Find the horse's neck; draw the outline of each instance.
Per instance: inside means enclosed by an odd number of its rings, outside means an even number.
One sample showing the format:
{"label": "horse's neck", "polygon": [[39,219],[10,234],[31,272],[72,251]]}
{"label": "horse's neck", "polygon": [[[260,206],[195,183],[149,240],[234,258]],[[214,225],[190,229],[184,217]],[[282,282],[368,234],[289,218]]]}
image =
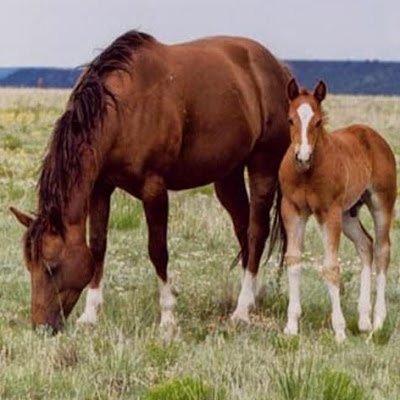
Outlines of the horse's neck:
{"label": "horse's neck", "polygon": [[78,235],[86,230],[86,221],[89,211],[90,199],[94,184],[98,177],[101,166],[99,160],[103,158],[98,154],[97,149],[91,147],[82,152],[82,175],[69,194],[69,199],[64,211],[63,212],[63,220],[66,226],[72,227],[71,231],[74,235]]}

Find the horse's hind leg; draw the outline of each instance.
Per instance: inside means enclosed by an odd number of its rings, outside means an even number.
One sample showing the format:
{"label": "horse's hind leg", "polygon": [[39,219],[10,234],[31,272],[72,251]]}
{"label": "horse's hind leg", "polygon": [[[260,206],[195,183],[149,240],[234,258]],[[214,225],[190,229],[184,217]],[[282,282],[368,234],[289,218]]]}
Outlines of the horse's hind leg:
{"label": "horse's hind leg", "polygon": [[374,322],[373,326],[374,330],[378,330],[382,328],[386,315],[385,289],[386,285],[386,275],[390,260],[390,236],[389,236],[392,218],[395,199],[395,192],[390,194],[384,193],[372,193],[367,200],[367,204],[374,220],[375,232],[374,258],[377,271],[377,286],[376,301],[374,309]]}
{"label": "horse's hind leg", "polygon": [[349,212],[343,214],[342,223],[342,228],[345,235],[354,243],[361,261],[362,265],[359,302],[358,306],[359,316],[358,327],[361,332],[367,332],[371,331],[372,327],[370,316],[371,312],[371,301],[370,297],[371,285],[371,270],[373,254],[372,253],[372,239],[362,225],[357,215],[351,216]]}
{"label": "horse's hind leg", "polygon": [[142,200],[144,208],[148,230],[148,246],[149,256],[156,269],[159,280],[160,304],[161,310],[161,316],[160,327],[162,336],[166,339],[171,339],[176,330],[176,321],[174,313],[176,302],[171,286],[168,280],[167,269],[168,260],[167,239],[168,199],[168,194],[162,177],[155,175],[150,175],[145,181],[142,192]]}
{"label": "horse's hind leg", "polygon": [[254,154],[248,165],[250,192],[250,212],[248,234],[248,259],[246,268],[242,282],[242,286],[236,309],[232,315],[232,320],[241,320],[249,323],[249,309],[255,305],[256,283],[256,278],[260,261],[270,229],[270,221],[269,212],[272,207],[277,183],[277,173],[279,164],[278,159],[274,159],[272,155],[259,152]]}
{"label": "horse's hind leg", "polygon": [[217,197],[224,208],[228,211],[233,223],[235,233],[240,245],[241,253],[242,267],[245,268],[248,257],[247,233],[249,221],[249,202],[244,180],[244,174],[243,167],[241,167],[228,176],[214,184]]}
{"label": "horse's hind leg", "polygon": [[96,184],[91,195],[89,211],[89,237],[90,247],[94,260],[94,274],[88,286],[85,308],[83,313],[79,318],[77,322],[81,323],[96,324],[99,310],[103,302],[103,298],[101,281],[103,276],[104,260],[107,242],[107,228],[109,215],[111,195],[114,189],[107,185]]}

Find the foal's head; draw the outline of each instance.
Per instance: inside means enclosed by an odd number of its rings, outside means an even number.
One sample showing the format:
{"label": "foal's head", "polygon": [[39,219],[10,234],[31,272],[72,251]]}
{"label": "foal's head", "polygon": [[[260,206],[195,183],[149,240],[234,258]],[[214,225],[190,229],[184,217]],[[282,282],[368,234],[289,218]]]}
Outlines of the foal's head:
{"label": "foal's head", "polygon": [[325,98],[327,90],[325,83],[322,81],[319,82],[312,93],[304,89],[300,89],[294,77],[289,83],[287,87],[287,93],[290,104],[289,109],[289,121],[291,132],[291,140],[294,147],[294,153],[296,165],[300,171],[306,171],[311,167],[315,145],[323,128],[324,118],[324,114],[321,108],[321,103]]}
{"label": "foal's head", "polygon": [[33,327],[41,325],[48,326],[55,332],[62,328],[63,323],[70,313],[84,288],[90,280],[93,274],[93,260],[92,255],[84,240],[78,237],[77,233],[72,231],[65,235],[58,233],[47,223],[39,218],[35,219],[11,207],[12,212],[27,229],[24,238],[24,254],[26,266],[31,276],[31,315]]}

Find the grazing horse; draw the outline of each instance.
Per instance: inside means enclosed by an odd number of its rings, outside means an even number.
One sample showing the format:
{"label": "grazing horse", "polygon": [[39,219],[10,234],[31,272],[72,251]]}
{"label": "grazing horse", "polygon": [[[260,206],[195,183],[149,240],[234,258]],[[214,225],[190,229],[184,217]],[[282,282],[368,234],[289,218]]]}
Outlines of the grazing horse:
{"label": "grazing horse", "polygon": [[[89,64],[72,92],[64,112],[55,126],[47,153],[44,159],[38,184],[38,208],[36,216],[32,217],[12,208],[18,220],[27,227],[24,239],[24,256],[31,275],[33,327],[44,324],[58,330],[72,310],[84,288],[89,285],[85,310],[80,318],[82,322],[95,323],[102,300],[101,280],[103,272],[111,194],[117,186],[142,201],[148,228],[148,252],[159,279],[161,318],[160,326],[170,332],[176,324],[174,310],[176,302],[167,274],[168,253],[167,244],[168,190],[184,190],[213,182],[218,199],[230,215],[241,250],[242,265],[245,271],[238,303],[232,318],[248,320],[249,307],[253,305],[256,276],[261,256],[270,230],[272,241],[279,245],[283,226],[279,220],[280,193],[278,189],[278,167],[290,142],[287,118],[288,105],[285,93],[290,72],[259,44],[246,38],[214,37],[176,45],[164,45],[146,33],[131,31],[118,38]],[[249,175],[250,198],[249,202],[244,179],[245,167]],[[89,219],[89,247],[86,242],[86,223]],[[275,223],[270,224],[270,209]]]}
{"label": "grazing horse", "polygon": [[[324,127],[325,115],[320,106],[326,95],[326,85],[320,80],[313,93],[303,89],[301,91],[293,78],[288,85],[287,92],[290,103],[289,120],[291,127],[291,144],[282,162],[279,173],[282,195],[282,215],[287,234],[287,249],[285,257],[288,270],[289,292],[288,320],[285,330],[285,334],[298,334],[298,320],[301,313],[300,298],[300,266],[306,222],[311,214],[315,215],[321,229],[325,255],[322,270],[322,275],[327,285],[332,305],[332,323],[337,341],[345,340],[345,322],[341,308],[339,295],[340,271],[338,252],[341,231],[354,243],[362,263],[358,326],[361,331],[370,331],[372,327],[370,316],[371,311],[370,294],[371,264],[374,256],[377,270],[377,294],[374,312],[374,330],[382,328],[386,314],[385,297],[386,274],[390,256],[390,241],[389,234],[396,196],[396,169],[394,156],[388,144],[377,132],[365,125],[353,125],[328,134]],[[375,228],[375,245],[359,219],[358,214],[359,209],[365,202],[372,216]]]}

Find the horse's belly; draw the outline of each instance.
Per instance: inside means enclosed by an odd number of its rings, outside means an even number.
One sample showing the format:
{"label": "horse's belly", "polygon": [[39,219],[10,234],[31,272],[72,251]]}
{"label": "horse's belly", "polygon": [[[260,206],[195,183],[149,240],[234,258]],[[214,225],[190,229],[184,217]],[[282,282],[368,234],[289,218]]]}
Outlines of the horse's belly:
{"label": "horse's belly", "polygon": [[166,171],[164,177],[167,183],[168,188],[175,190],[187,189],[211,183],[222,179],[230,174],[234,169],[243,164],[248,157],[252,150],[254,145],[254,135],[241,133],[232,130],[216,134],[198,135],[196,139],[187,144],[182,149],[178,157],[169,167]]}

